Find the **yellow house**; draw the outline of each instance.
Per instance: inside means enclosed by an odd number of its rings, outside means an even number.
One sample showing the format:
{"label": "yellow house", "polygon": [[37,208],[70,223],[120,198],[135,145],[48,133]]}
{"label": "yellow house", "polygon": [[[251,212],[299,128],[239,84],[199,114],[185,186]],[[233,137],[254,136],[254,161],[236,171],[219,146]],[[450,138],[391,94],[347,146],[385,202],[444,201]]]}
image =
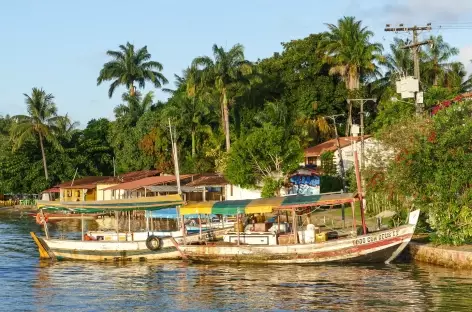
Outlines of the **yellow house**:
{"label": "yellow house", "polygon": [[60,201],[92,201],[97,200],[97,183],[110,179],[112,177],[106,176],[99,177],[87,177],[79,179],[72,181],[62,183],[56,186],[60,188]]}

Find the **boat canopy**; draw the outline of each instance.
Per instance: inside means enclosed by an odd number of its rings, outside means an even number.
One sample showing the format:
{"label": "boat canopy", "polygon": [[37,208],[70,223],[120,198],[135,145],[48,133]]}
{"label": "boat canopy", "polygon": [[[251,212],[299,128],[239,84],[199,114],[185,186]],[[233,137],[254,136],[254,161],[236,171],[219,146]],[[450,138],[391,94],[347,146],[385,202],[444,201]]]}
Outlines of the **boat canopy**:
{"label": "boat canopy", "polygon": [[[145,213],[145,217],[153,218],[166,219],[178,219],[179,217],[178,213],[176,208],[167,208],[158,210],[150,211],[146,211]],[[198,214],[194,214],[192,215],[185,215],[185,217],[190,218],[198,218],[199,216]],[[216,217],[215,215],[211,215],[212,217]]]}
{"label": "boat canopy", "polygon": [[328,206],[336,205],[353,202],[357,200],[356,196],[351,193],[342,193],[344,194],[312,195],[306,196],[300,195],[280,197],[253,199],[239,200],[217,201],[201,202],[184,206],[180,210],[181,215],[198,214],[216,214],[229,215],[244,214],[269,213],[275,210],[290,210],[294,208]]}
{"label": "boat canopy", "polygon": [[177,206],[185,204],[180,195],[173,195],[149,197],[145,197],[129,199],[94,201],[67,202],[51,201],[37,201],[37,208],[47,211],[69,211],[77,213],[97,213],[113,211],[151,210],[158,210],[168,208],[174,208]]}

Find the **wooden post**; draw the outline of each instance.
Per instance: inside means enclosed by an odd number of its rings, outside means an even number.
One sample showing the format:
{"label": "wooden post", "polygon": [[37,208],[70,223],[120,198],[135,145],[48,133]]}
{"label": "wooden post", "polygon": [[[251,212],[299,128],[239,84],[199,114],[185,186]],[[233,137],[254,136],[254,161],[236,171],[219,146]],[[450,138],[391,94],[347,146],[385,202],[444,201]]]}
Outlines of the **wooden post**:
{"label": "wooden post", "polygon": [[204,185],[202,195],[203,202],[206,202],[206,188]]}
{"label": "wooden post", "polygon": [[119,212],[117,211],[115,211],[115,221],[116,229],[117,237],[117,241],[119,241]]}
{"label": "wooden post", "polygon": [[49,235],[47,223],[45,219],[44,213],[42,209],[41,208],[40,214],[41,212],[41,218],[43,221],[43,226],[45,233],[46,239],[49,239]]}
{"label": "wooden post", "polygon": [[293,227],[292,225],[294,237],[294,244],[298,244],[298,238],[297,221],[295,208],[292,208],[292,212],[293,214],[292,219]]}
{"label": "wooden post", "polygon": [[280,212],[278,209],[277,214],[277,218],[278,228],[277,233],[280,234]]}
{"label": "wooden post", "polygon": [[81,238],[83,242],[84,240],[84,215],[82,212],[81,217]]}
{"label": "wooden post", "polygon": [[357,228],[355,214],[355,202],[351,202],[352,213],[353,221],[353,227],[356,234],[357,237]]}
{"label": "wooden post", "polygon": [[128,232],[131,233],[131,212],[128,212]]}
{"label": "wooden post", "polygon": [[238,212],[237,217],[237,221],[236,219],[237,223],[237,244],[239,247],[240,243],[240,230],[239,228],[240,216]]}
{"label": "wooden post", "polygon": [[199,230],[199,238],[201,241],[202,237],[202,225],[201,218],[201,214],[198,214]]}
{"label": "wooden post", "polygon": [[359,167],[359,163],[358,158],[357,151],[354,152],[355,169],[356,177],[356,181],[360,205],[361,216],[363,231],[363,235],[367,234],[366,226],[365,221],[365,216],[363,204],[363,192],[362,188],[360,172]]}
{"label": "wooden post", "polygon": [[181,225],[183,237],[184,246],[186,243],[186,233],[185,226],[184,217],[185,216],[181,215]]}

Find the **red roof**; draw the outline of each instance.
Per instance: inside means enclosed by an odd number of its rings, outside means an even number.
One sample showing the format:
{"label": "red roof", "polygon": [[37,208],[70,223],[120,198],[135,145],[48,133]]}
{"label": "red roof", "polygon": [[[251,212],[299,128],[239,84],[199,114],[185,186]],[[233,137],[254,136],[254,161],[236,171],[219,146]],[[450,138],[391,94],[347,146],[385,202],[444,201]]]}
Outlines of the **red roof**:
{"label": "red roof", "polygon": [[161,171],[157,170],[142,170],[140,171],[136,171],[130,172],[120,175],[116,177],[110,177],[109,179],[102,181],[100,181],[100,184],[111,184],[124,183],[139,180],[148,177],[156,176],[160,174]]}
{"label": "red roof", "polygon": [[53,187],[51,188],[43,191],[40,193],[60,193],[60,188],[58,187]]}
{"label": "red roof", "polygon": [[[176,181],[176,177],[171,175],[172,176],[157,176],[149,177],[138,180],[128,182],[115,185],[104,189],[105,190],[114,190],[118,189],[129,190],[133,190],[145,187],[146,186],[150,186],[168,183]],[[181,175],[180,178],[181,180],[192,177],[192,175]]]}
{"label": "red roof", "polygon": [[[95,184],[95,185],[99,182],[104,181],[112,177],[108,176],[90,176],[82,178],[78,179],[73,180],[75,181],[70,181],[64,182],[55,186],[56,187],[63,188],[75,188],[81,188],[82,185],[86,185]],[[71,186],[72,183],[72,187]]]}
{"label": "red roof", "polygon": [[186,186],[196,187],[201,186],[223,186],[229,184],[227,180],[222,176],[220,175],[215,174],[211,175],[203,176],[185,185]]}
{"label": "red roof", "polygon": [[[337,143],[335,138],[330,140],[304,150],[305,157],[316,157],[321,156],[324,152],[335,151],[337,150]],[[351,136],[349,137],[340,137],[339,139],[341,148],[351,145],[354,142],[361,142],[361,136]],[[364,135],[364,140],[372,136],[370,135]]]}

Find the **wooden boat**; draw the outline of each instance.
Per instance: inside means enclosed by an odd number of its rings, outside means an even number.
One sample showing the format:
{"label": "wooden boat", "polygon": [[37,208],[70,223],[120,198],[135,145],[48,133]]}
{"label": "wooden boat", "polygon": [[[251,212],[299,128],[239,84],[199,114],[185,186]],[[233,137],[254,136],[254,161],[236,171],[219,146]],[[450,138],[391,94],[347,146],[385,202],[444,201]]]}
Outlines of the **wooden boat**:
{"label": "wooden boat", "polygon": [[358,263],[383,262],[387,263],[395,259],[408,244],[414,232],[419,214],[419,209],[410,213],[407,225],[357,236],[333,239],[322,242],[303,243],[300,238],[301,230],[297,236],[297,243],[281,243],[281,235],[277,233],[258,232],[244,233],[227,233],[224,237],[224,243],[210,242],[194,245],[190,241],[186,244],[181,244],[177,247],[186,259],[198,262],[224,262],[247,263],[305,264],[339,262],[354,262]]}
{"label": "wooden boat", "polygon": [[[93,220],[97,219],[100,214],[86,214],[66,213],[44,213],[44,217],[49,223],[53,223],[65,220],[77,220],[81,219],[86,220]],[[31,216],[35,219],[37,224],[42,224],[40,220],[43,217],[38,213],[31,213]]]}
{"label": "wooden boat", "polygon": [[[223,234],[229,229],[219,229],[214,231],[185,236],[185,230],[182,230],[183,236],[179,237],[162,237],[152,234],[158,234],[152,231],[135,234],[146,235],[135,239],[133,232],[124,233],[124,241],[122,233],[115,232],[116,240],[99,240],[91,235],[90,236],[82,230],[82,240],[57,239],[49,237],[47,225],[43,217],[40,221],[44,226],[46,237],[39,237],[32,231],[31,235],[37,246],[41,258],[61,260],[115,261],[169,260],[181,259],[181,255],[175,247],[177,243],[181,243],[197,241]],[[66,209],[76,211],[80,213],[101,213],[113,211],[148,210],[162,209],[182,205],[183,201],[179,195],[170,195],[166,196],[148,197],[143,198],[79,203],[65,203],[37,202],[40,210],[40,216],[44,214],[43,210],[55,210]]]}
{"label": "wooden boat", "polygon": [[[383,262],[387,263],[395,259],[408,244],[415,230],[419,215],[419,210],[410,212],[407,224],[387,230],[373,232],[369,232],[366,226],[363,205],[362,187],[358,167],[357,152],[355,152],[356,179],[358,190],[357,194],[340,194],[280,197],[276,198],[218,202],[202,204],[194,206],[190,205],[181,209],[182,214],[193,213],[197,210],[210,214],[238,214],[238,220],[241,214],[267,213],[277,213],[278,219],[277,226],[269,230],[266,223],[257,223],[249,224],[249,231],[245,231],[238,226],[236,233],[228,233],[224,235],[223,242],[203,242],[199,244],[186,243],[177,245],[179,251],[185,259],[200,262],[215,262],[297,264],[308,264],[338,262]],[[309,224],[302,231],[298,230],[299,215],[310,214],[317,207],[351,204],[353,220],[353,231],[341,237],[338,232],[329,232],[320,233],[320,229],[313,224]],[[280,213],[291,211],[292,219],[291,234],[287,234],[282,229],[288,230],[288,226],[281,227],[280,220]],[[362,232],[359,236],[355,222],[355,202],[359,202],[362,224]]]}

